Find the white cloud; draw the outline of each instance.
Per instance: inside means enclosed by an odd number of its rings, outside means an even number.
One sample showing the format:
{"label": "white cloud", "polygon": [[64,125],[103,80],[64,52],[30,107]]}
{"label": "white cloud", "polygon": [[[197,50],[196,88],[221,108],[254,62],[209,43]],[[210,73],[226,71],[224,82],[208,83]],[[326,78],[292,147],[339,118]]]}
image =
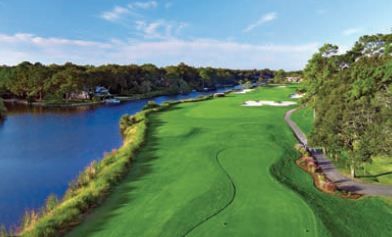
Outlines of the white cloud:
{"label": "white cloud", "polygon": [[124,7],[119,6],[115,6],[112,10],[104,12],[101,15],[102,18],[108,21],[116,21],[120,19],[124,16],[130,13],[129,9]]}
{"label": "white cloud", "polygon": [[346,36],[349,36],[357,34],[363,31],[361,28],[357,28],[353,27],[354,28],[350,28],[343,30],[342,34]]}
{"label": "white cloud", "polygon": [[[34,62],[39,61],[46,64],[55,63],[63,63],[69,61],[80,64],[104,64],[111,63],[126,64],[135,63],[139,64],[152,63],[163,66],[184,62],[191,65],[236,68],[261,68],[268,67],[274,69],[281,68],[290,69],[301,69],[310,57],[318,48],[319,44],[313,43],[298,45],[254,44],[248,44],[225,40],[200,39],[184,40],[172,38],[150,41],[135,41],[113,40],[105,42],[77,40],[62,38],[47,38],[25,33],[10,35],[0,33],[0,64],[17,64],[25,60]],[[157,25],[147,26],[153,33]]]}
{"label": "white cloud", "polygon": [[243,31],[245,32],[249,32],[253,30],[257,27],[261,26],[261,25],[274,20],[277,19],[277,13],[275,12],[270,12],[268,13],[263,15],[260,19],[253,23],[247,26]]}
{"label": "white cloud", "polygon": [[94,41],[78,40],[74,40],[63,38],[50,37],[46,38],[27,33],[17,33],[13,35],[0,34],[0,42],[6,44],[13,45],[17,45],[25,43],[34,46],[42,47],[63,46],[89,47],[108,48],[112,46],[107,43],[103,43]]}
{"label": "white cloud", "polygon": [[155,1],[149,1],[145,2],[136,2],[128,4],[128,7],[131,8],[132,8],[149,9],[158,7],[158,3]]}
{"label": "white cloud", "polygon": [[166,39],[173,38],[180,33],[182,29],[186,27],[188,25],[187,23],[183,23],[169,22],[165,20],[157,20],[149,22],[143,21],[144,20],[139,20],[135,22],[136,27],[136,31],[137,30],[141,32],[143,37],[149,39]]}
{"label": "white cloud", "polygon": [[146,10],[158,7],[158,3],[155,1],[149,1],[145,2],[137,2],[131,3],[126,6],[115,6],[112,10],[104,12],[100,15],[102,19],[113,22],[116,22],[131,15],[134,16],[140,16],[137,12],[138,9]]}
{"label": "white cloud", "polygon": [[[134,31],[135,35],[141,36],[146,39],[165,39],[172,38],[180,33],[188,24],[183,22],[168,21],[164,19],[150,20],[144,15],[146,10],[156,8],[158,7],[158,1],[142,1],[129,3],[126,7],[116,6],[110,11],[104,12],[101,14],[101,18],[114,23],[120,24],[128,29],[132,26]],[[171,7],[171,2],[166,2],[165,7]]]}

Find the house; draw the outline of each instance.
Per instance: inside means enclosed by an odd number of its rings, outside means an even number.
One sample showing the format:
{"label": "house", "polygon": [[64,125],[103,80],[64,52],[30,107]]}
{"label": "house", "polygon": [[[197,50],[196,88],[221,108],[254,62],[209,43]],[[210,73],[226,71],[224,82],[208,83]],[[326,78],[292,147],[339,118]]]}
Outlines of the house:
{"label": "house", "polygon": [[362,52],[362,54],[368,57],[379,56],[383,54],[384,54],[385,48],[385,42],[383,41],[371,41],[373,42],[368,42],[366,43]]}
{"label": "house", "polygon": [[302,81],[302,78],[297,76],[292,76],[294,77],[287,77],[286,80],[290,83],[298,83]]}
{"label": "house", "polygon": [[69,99],[74,100],[85,100],[90,99],[90,96],[88,92],[86,91],[82,91],[78,92],[72,92],[69,97]]}
{"label": "house", "polygon": [[100,86],[98,86],[95,89],[95,91],[94,95],[97,96],[101,97],[105,96],[109,96],[111,95],[108,89],[104,87]]}
{"label": "house", "polygon": [[341,63],[339,67],[340,67],[341,70],[344,70],[349,68],[351,66],[347,63]]}

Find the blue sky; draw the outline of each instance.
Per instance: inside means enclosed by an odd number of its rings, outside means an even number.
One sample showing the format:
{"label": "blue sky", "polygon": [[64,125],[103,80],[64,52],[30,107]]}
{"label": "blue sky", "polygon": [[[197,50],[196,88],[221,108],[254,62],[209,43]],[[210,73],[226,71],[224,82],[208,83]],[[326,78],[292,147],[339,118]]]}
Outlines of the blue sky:
{"label": "blue sky", "polygon": [[126,64],[135,63],[139,64],[152,63],[162,66],[176,64],[183,62],[196,66],[206,66],[240,68],[302,69],[309,57],[325,42],[337,44],[344,50],[350,47],[360,35],[366,34],[391,32],[392,24],[392,0],[252,0],[158,0],[154,1],[108,0],[0,0],[0,64],[16,64],[25,60],[47,63],[63,63],[68,61],[80,64],[100,64],[113,63]]}

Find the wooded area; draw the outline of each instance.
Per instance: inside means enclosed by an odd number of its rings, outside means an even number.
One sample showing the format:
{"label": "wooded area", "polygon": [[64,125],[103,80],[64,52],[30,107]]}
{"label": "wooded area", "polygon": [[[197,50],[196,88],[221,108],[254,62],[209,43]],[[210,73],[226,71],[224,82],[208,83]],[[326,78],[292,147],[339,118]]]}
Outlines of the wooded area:
{"label": "wooded area", "polygon": [[94,92],[97,87],[104,87],[112,94],[124,96],[144,95],[175,94],[188,92],[194,89],[199,90],[213,89],[218,87],[236,85],[242,80],[256,81],[260,79],[273,78],[273,71],[268,69],[262,70],[234,70],[217,68],[195,68],[182,63],[176,66],[169,66],[162,68],[157,67],[151,64],[146,64],[141,66],[135,65],[121,65],[83,66],[67,63],[64,65],[44,65],[40,63],[33,64],[28,62],[23,62],[16,66],[0,66],[0,96],[4,98],[16,98],[26,100],[30,102],[37,101],[54,101],[65,102],[75,99],[94,99]]}
{"label": "wooded area", "polygon": [[357,41],[352,49],[341,55],[337,54],[338,49],[337,45],[326,44],[310,59],[304,71],[306,96],[303,100],[314,108],[315,116],[314,128],[309,141],[314,145],[324,147],[329,155],[335,160],[347,159],[347,164],[350,164],[351,175],[355,177],[355,170],[365,162],[371,162],[372,157],[378,156],[391,157],[392,153],[392,34],[364,36]]}
{"label": "wooded area", "polygon": [[1,121],[5,118],[6,110],[5,106],[1,98],[0,99],[0,121]]}

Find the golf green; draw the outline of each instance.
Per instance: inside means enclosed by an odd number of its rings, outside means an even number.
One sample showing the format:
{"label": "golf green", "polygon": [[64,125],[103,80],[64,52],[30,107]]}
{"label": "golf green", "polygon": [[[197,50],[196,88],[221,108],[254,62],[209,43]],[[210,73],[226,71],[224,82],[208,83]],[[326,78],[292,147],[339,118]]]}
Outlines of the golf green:
{"label": "golf green", "polygon": [[113,192],[102,206],[98,208],[79,226],[67,236],[247,236],[318,236],[324,227],[301,197],[274,179],[270,172],[271,165],[286,155],[287,148],[291,150],[295,141],[283,118],[288,108],[267,106],[257,107],[245,107],[240,105],[247,100],[272,100],[279,101],[288,100],[288,96],[294,88],[261,88],[243,95],[231,94],[223,98],[194,103],[184,103],[176,106],[168,111],[151,114],[147,142],[138,155],[128,176]]}

